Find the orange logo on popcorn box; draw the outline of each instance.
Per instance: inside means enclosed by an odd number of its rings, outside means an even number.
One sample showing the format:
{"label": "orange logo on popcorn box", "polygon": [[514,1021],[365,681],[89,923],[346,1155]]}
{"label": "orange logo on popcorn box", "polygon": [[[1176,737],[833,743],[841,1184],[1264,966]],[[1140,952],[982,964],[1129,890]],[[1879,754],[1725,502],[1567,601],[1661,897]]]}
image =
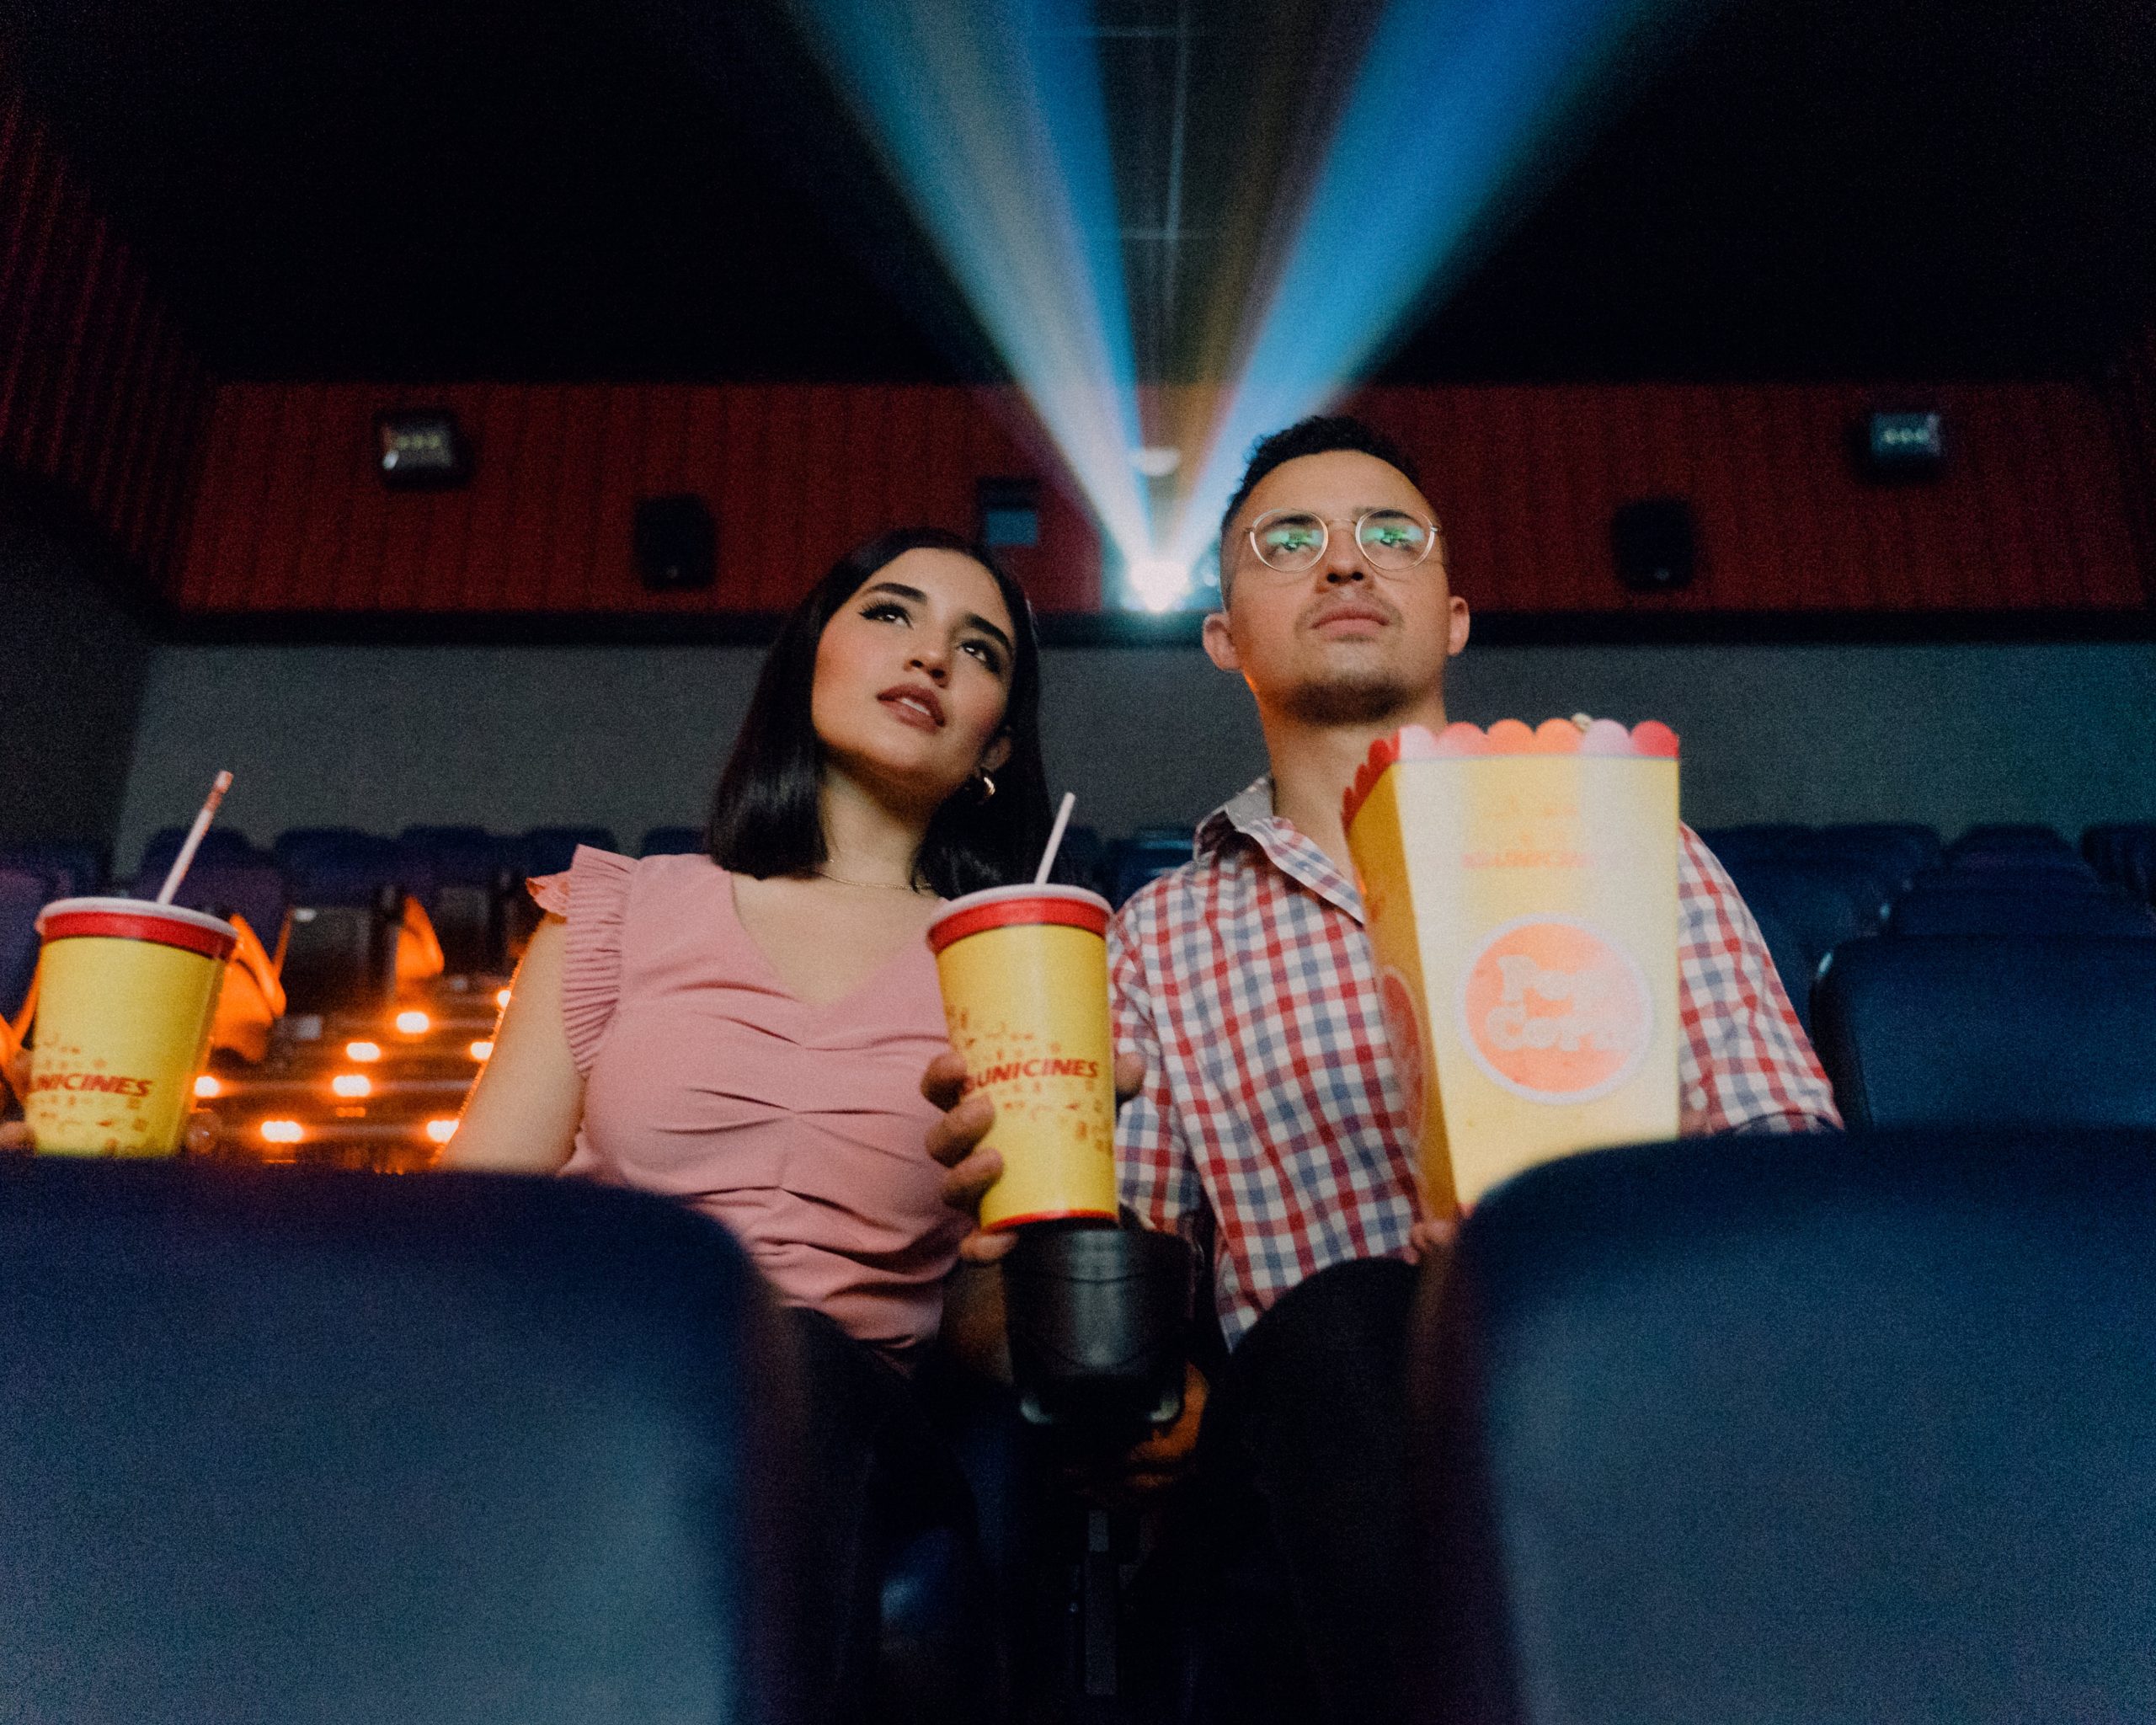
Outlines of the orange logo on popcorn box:
{"label": "orange logo on popcorn box", "polygon": [[1620,944],[1582,923],[1561,918],[1533,917],[1502,927],[1490,936],[1463,973],[1460,1004],[1463,1041],[1484,1072],[1503,1087],[1529,1100],[1552,1103],[1591,1101],[1622,1085],[1647,1052],[1653,1019],[1652,1000],[1639,966]]}
{"label": "orange logo on popcorn box", "polygon": [[1426,1201],[1440,1214],[1531,1163],[1600,1145],[1673,1135],[1676,1128],[1678,739],[1665,725],[1552,720],[1537,728],[1505,720],[1487,730],[1456,724],[1440,734],[1412,727],[1375,745],[1343,804],[1405,1108],[1417,1132]]}

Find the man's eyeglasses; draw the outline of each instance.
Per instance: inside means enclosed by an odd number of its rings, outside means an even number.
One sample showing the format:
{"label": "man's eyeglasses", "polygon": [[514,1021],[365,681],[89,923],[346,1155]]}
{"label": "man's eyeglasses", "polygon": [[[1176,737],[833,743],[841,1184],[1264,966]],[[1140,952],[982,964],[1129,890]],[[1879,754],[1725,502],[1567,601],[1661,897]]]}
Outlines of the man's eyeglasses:
{"label": "man's eyeglasses", "polygon": [[[1352,526],[1353,541],[1371,568],[1394,574],[1412,569],[1428,561],[1440,542],[1437,523],[1415,512],[1393,508],[1366,510],[1349,522],[1342,521],[1335,524]],[[1248,531],[1252,552],[1267,568],[1283,574],[1304,574],[1316,567],[1327,550],[1330,528],[1326,520],[1307,511],[1280,509],[1262,516]]]}

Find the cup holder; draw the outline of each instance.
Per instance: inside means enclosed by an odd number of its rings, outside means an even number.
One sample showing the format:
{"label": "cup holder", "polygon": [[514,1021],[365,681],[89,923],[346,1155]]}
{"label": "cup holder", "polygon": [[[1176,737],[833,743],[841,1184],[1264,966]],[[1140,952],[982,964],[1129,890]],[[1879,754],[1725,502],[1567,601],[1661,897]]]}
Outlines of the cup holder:
{"label": "cup holder", "polygon": [[1093,1224],[1038,1224],[1027,1227],[1002,1263],[1007,1333],[1025,1419],[1090,1441],[1119,1442],[1145,1426],[1166,1425],[1179,1417],[1194,1291],[1195,1259],[1188,1243],[1176,1235]]}

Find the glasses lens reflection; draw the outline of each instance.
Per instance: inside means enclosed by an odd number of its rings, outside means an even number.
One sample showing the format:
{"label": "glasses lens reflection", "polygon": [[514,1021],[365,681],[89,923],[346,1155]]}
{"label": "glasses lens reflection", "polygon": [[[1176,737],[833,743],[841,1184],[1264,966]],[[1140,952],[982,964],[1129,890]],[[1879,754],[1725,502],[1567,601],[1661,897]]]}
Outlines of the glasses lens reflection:
{"label": "glasses lens reflection", "polygon": [[1321,555],[1326,541],[1326,526],[1318,517],[1306,513],[1284,512],[1262,517],[1251,532],[1258,558],[1270,567],[1288,573],[1312,568]]}
{"label": "glasses lens reflection", "polygon": [[1362,517],[1358,525],[1358,542],[1369,560],[1378,568],[1401,569],[1414,566],[1428,556],[1433,539],[1429,525],[1403,511],[1379,510]]}

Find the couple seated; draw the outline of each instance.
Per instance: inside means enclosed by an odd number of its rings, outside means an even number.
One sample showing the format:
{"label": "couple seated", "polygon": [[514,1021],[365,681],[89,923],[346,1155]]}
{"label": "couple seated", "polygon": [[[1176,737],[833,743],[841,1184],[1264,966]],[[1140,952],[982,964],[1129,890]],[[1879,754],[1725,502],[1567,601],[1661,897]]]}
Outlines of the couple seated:
{"label": "couple seated", "polygon": [[[766,662],[714,806],[709,855],[627,859],[584,850],[568,873],[533,883],[546,917],[449,1156],[452,1166],[575,1172],[670,1194],[712,1214],[739,1236],[788,1307],[808,1365],[810,1413],[832,1494],[810,1558],[833,1626],[828,1716],[867,1713],[882,1457],[905,1452],[916,1492],[964,1495],[909,1382],[963,1259],[991,1263],[1011,1242],[970,1229],[970,1212],[998,1172],[985,1097],[962,1098],[924,932],[942,897],[1027,878],[1048,825],[1038,729],[1039,656],[1027,599],[984,553],[950,534],[891,533],[842,558],[789,619]],[[1137,895],[1110,930],[1123,1203],[1145,1226],[1182,1233],[1203,1254],[1229,1356],[1214,1384],[1193,1383],[1182,1421],[1129,1458],[1134,1477],[1193,1476],[1205,1573],[1194,1702],[1203,1718],[1381,1721],[1403,1715],[1410,1577],[1402,1350],[1414,1260],[1443,1236],[1417,1210],[1412,1128],[1402,1112],[1340,813],[1342,794],[1375,739],[1411,723],[1443,728],[1444,670],[1468,638],[1467,606],[1449,591],[1441,535],[1408,459],[1356,421],[1314,419],[1262,441],[1221,527],[1222,611],[1205,622],[1206,653],[1253,692],[1273,770],[1200,824],[1193,862]],[[1680,848],[1681,1120],[1685,1133],[1838,1124],[1830,1094],[1749,915],[1720,866],[1688,830]]]}

